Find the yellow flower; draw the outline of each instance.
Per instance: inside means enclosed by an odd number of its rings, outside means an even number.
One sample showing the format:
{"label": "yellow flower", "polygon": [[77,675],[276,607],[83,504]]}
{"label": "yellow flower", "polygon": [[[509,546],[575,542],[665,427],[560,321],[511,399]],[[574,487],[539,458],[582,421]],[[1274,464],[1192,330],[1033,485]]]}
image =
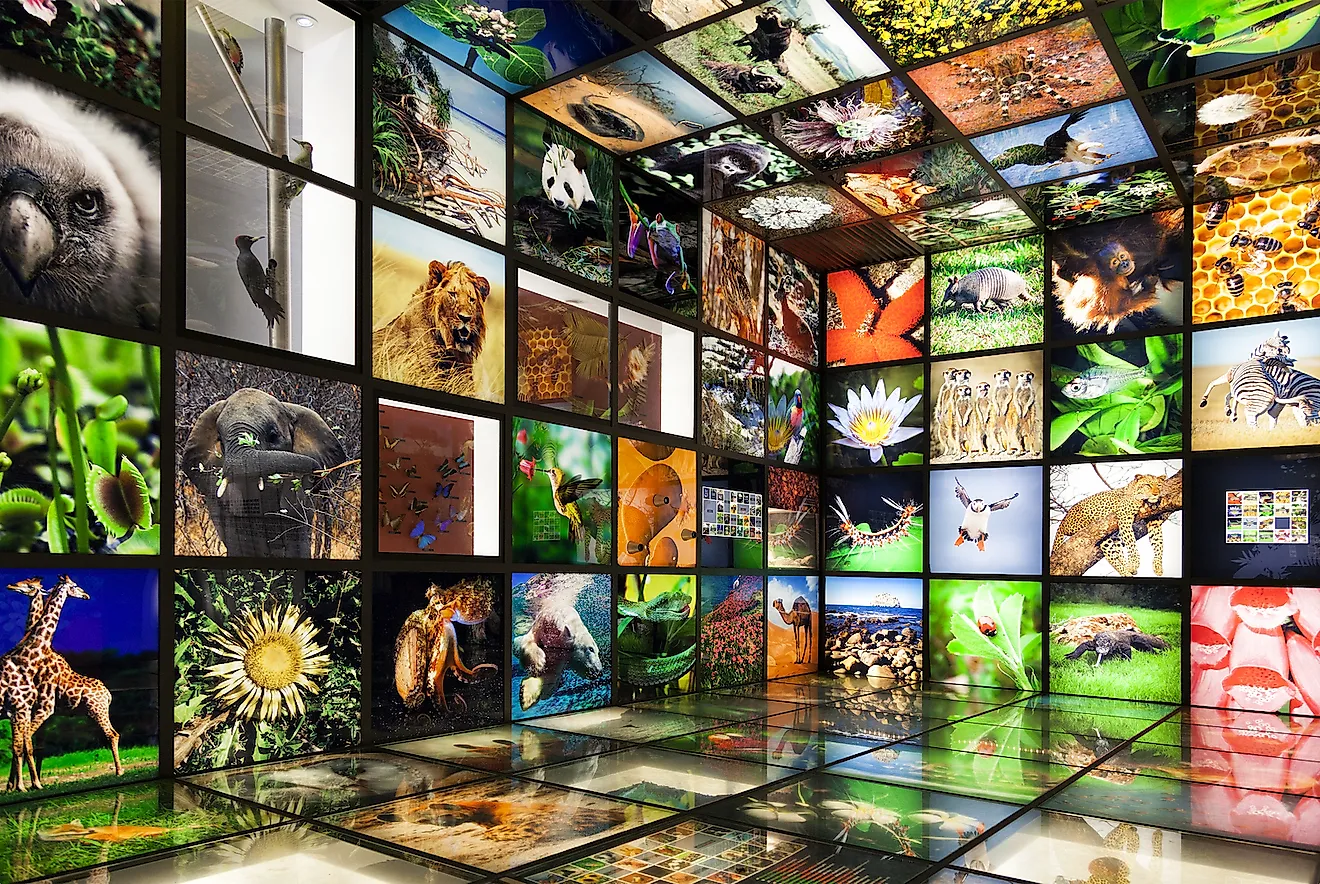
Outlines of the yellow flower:
{"label": "yellow flower", "polygon": [[304,693],[314,695],[321,689],[313,679],[326,673],[331,663],[326,647],[316,643],[319,631],[293,604],[257,613],[246,611],[231,619],[225,632],[216,637],[212,651],[220,661],[208,668],[207,675],[219,680],[214,689],[216,700],[243,718],[272,722],[287,715],[305,714]]}

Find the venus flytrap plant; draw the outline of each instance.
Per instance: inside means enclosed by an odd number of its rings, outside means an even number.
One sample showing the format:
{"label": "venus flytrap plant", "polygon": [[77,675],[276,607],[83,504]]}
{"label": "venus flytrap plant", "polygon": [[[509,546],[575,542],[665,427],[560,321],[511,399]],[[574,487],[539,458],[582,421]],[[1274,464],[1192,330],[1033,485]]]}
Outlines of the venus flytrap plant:
{"label": "venus flytrap plant", "polygon": [[[78,421],[68,361],[57,329],[47,325],[47,333],[51,347],[51,358],[53,362],[53,374],[47,377],[52,381],[50,395],[53,403],[58,402],[58,417],[63,424],[73,476],[74,504],[74,527],[78,553],[89,553],[91,537],[88,500],[89,468],[83,445],[81,428]],[[51,435],[55,436],[56,420],[51,421]]]}

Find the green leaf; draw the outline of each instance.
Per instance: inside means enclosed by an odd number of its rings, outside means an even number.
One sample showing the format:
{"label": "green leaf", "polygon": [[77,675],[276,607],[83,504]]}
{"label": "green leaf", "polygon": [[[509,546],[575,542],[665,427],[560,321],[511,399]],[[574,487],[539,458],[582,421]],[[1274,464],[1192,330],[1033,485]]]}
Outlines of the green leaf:
{"label": "green leaf", "polygon": [[1149,440],[1142,444],[1145,453],[1168,452],[1174,452],[1182,450],[1182,434],[1166,434]]}
{"label": "green leaf", "polygon": [[147,529],[138,529],[118,547],[119,554],[158,555],[160,551],[160,538],[161,526],[157,524]]}
{"label": "green leaf", "polygon": [[1149,416],[1143,418],[1140,428],[1140,432],[1146,432],[1160,425],[1164,419],[1167,410],[1165,397],[1156,395],[1152,397],[1140,410],[1144,415],[1149,408]]}
{"label": "green leaf", "polygon": [[519,8],[507,11],[505,15],[514,25],[516,29],[516,35],[512,42],[517,43],[526,43],[534,38],[546,27],[547,19],[543,10],[534,8]]}
{"label": "green leaf", "polygon": [[456,5],[448,0],[414,0],[408,4],[408,10],[420,20],[433,27],[442,28],[446,25],[460,21],[470,21],[468,17],[457,12]]}
{"label": "green leaf", "polygon": [[893,465],[903,465],[922,464],[924,461],[924,456],[918,452],[905,452],[893,461]]}
{"label": "green leaf", "polygon": [[59,499],[55,499],[47,509],[47,542],[51,553],[60,554],[66,554],[70,552],[68,536],[63,511],[63,504]]}
{"label": "green leaf", "polygon": [[96,419],[88,422],[83,432],[83,442],[89,458],[92,463],[108,471],[114,468],[117,453],[118,435],[115,425],[108,420]]}
{"label": "green leaf", "polygon": [[1175,394],[1181,391],[1183,387],[1183,379],[1179,377],[1170,381],[1166,384],[1158,388],[1154,391],[1156,395],[1162,395],[1167,396]]}
{"label": "green leaf", "polygon": [[151,526],[152,510],[148,488],[144,478],[130,460],[124,458],[121,462],[119,475],[115,476],[98,465],[93,465],[90,478],[89,501],[99,520],[105,525],[107,532],[116,537],[122,537],[135,527],[146,529]]}
{"label": "green leaf", "polygon": [[1168,346],[1164,337],[1158,336],[1152,336],[1144,339],[1148,363],[1148,373],[1153,376],[1162,373],[1165,367],[1171,360]]}
{"label": "green leaf", "polygon": [[1111,436],[1102,436],[1095,438],[1089,439],[1079,448],[1079,453],[1085,455],[1113,455],[1125,453],[1116,446]]}
{"label": "green leaf", "polygon": [[1130,446],[1135,444],[1140,431],[1141,421],[1140,408],[1129,408],[1129,413],[1118,423],[1114,434],[1116,442],[1124,443]]}
{"label": "green leaf", "polygon": [[550,77],[551,71],[548,59],[540,49],[524,45],[516,45],[509,47],[510,57],[476,46],[476,51],[486,65],[496,74],[514,85],[523,86],[538,86]]}
{"label": "green leaf", "polygon": [[1001,618],[999,622],[1001,632],[1017,658],[1021,660],[1021,623],[1023,604],[1023,596],[1019,593],[1014,593],[1003,600],[999,607],[999,614]]}
{"label": "green leaf", "polygon": [[26,488],[15,488],[0,493],[0,528],[9,529],[16,528],[29,523],[36,522],[44,518],[50,505],[51,501],[39,492]]}
{"label": "green leaf", "polygon": [[1099,408],[1065,413],[1051,419],[1050,432],[1050,450],[1056,450],[1061,447],[1082,424],[1091,417],[1099,412]]}
{"label": "green leaf", "polygon": [[1104,349],[1099,344],[1081,344],[1077,348],[1079,355],[1094,365],[1110,366],[1126,370],[1140,370],[1140,367],[1117,356]]}
{"label": "green leaf", "polygon": [[1123,453],[1132,454],[1140,454],[1145,452],[1136,446],[1116,437],[1109,439],[1116,448],[1120,449]]}
{"label": "green leaf", "polygon": [[122,395],[115,395],[96,407],[96,418],[105,421],[115,421],[121,418],[127,410],[128,400]]}

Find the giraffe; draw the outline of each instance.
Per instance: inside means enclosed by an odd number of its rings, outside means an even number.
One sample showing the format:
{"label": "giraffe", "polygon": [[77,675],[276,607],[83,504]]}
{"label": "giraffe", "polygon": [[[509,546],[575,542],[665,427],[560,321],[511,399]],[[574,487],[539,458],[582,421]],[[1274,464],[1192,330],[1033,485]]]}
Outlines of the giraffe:
{"label": "giraffe", "polygon": [[[784,622],[792,626],[794,633],[795,655],[795,663],[805,663],[812,646],[812,614],[810,604],[803,596],[798,596],[794,601],[791,612],[786,610],[782,600],[774,599],[773,606],[780,615]],[[805,642],[802,633],[805,626]]]}
{"label": "giraffe", "polygon": [[[118,751],[119,735],[112,725],[109,711],[113,695],[102,681],[76,673],[63,656],[52,650],[53,665],[49,680],[39,685],[38,710],[34,710],[31,730],[34,735],[54,711],[54,699],[63,699],[73,712],[81,709],[100,727],[110,746],[116,775],[122,775],[122,767]],[[12,584],[8,588],[29,596],[30,602],[25,634],[30,633],[39,620],[46,603],[40,578],[35,577]],[[17,758],[15,757],[10,776],[11,790],[18,777]]]}
{"label": "giraffe", "polygon": [[[42,789],[32,742],[34,716],[45,699],[39,686],[51,681],[55,666],[51,642],[65,603],[69,597],[86,599],[90,596],[67,575],[63,575],[45,602],[40,616],[35,625],[14,648],[0,658],[0,712],[7,713],[12,725],[12,749],[18,765],[20,774],[13,786],[18,792],[26,791],[22,783],[21,769],[26,762],[33,789]],[[53,712],[54,692],[49,691],[49,704]]]}

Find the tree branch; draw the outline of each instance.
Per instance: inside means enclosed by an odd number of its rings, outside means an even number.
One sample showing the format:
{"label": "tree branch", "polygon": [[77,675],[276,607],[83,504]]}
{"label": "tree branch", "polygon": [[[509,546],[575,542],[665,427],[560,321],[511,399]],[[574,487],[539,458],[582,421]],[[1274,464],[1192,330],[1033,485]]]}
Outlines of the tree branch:
{"label": "tree branch", "polygon": [[[1120,528],[1117,516],[1112,514],[1102,518],[1093,520],[1077,533],[1064,540],[1050,556],[1050,573],[1061,576],[1082,576],[1103,558],[1098,545],[1105,539],[1116,534]],[[1160,499],[1157,503],[1144,502],[1138,511],[1133,530],[1138,540],[1149,533],[1147,522],[1182,510],[1183,473],[1179,471],[1161,480]]]}

